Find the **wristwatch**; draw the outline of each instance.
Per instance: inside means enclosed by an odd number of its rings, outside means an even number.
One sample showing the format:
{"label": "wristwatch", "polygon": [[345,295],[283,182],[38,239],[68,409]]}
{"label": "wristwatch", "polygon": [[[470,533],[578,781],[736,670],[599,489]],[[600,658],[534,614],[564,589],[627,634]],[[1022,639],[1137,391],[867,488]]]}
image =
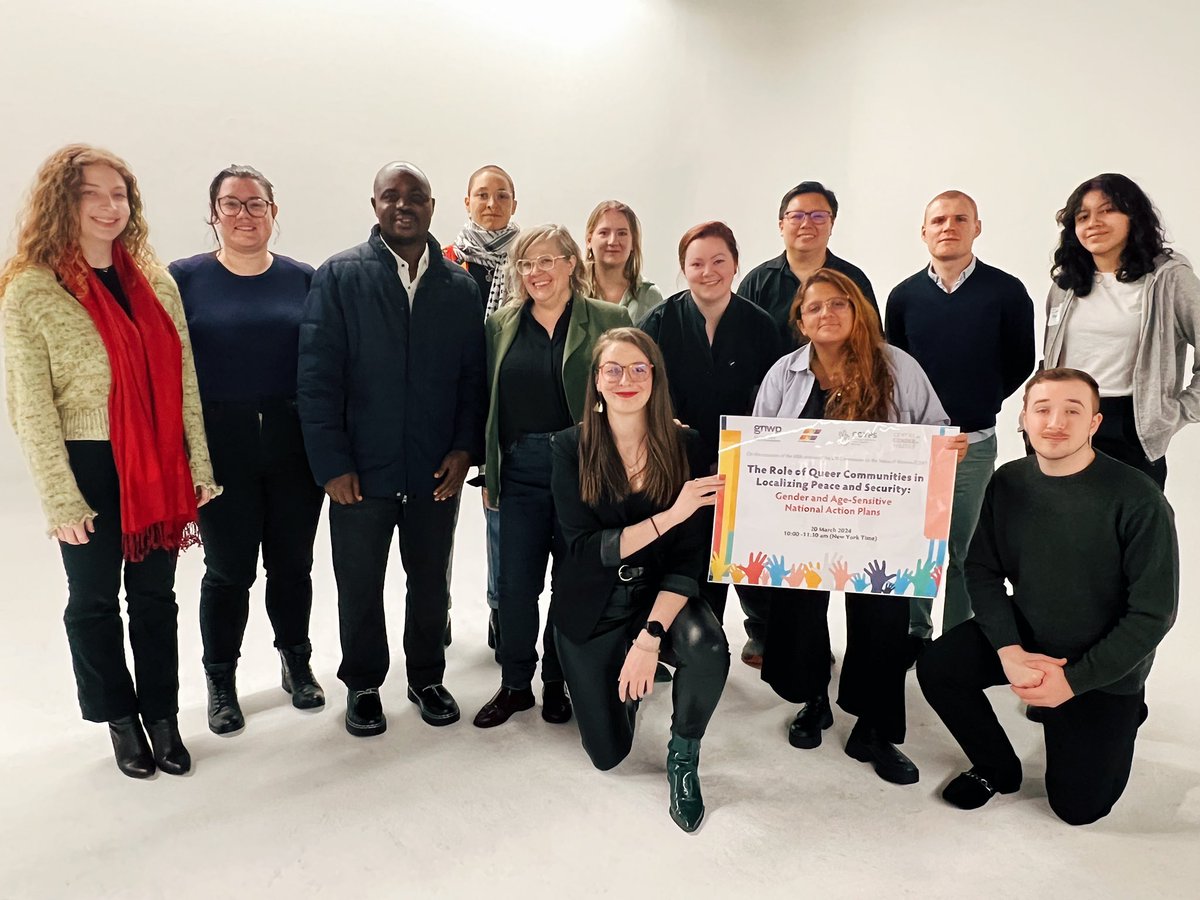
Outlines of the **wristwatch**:
{"label": "wristwatch", "polygon": [[651,620],[646,623],[643,630],[653,638],[661,640],[665,636],[666,631],[661,623],[657,621]]}

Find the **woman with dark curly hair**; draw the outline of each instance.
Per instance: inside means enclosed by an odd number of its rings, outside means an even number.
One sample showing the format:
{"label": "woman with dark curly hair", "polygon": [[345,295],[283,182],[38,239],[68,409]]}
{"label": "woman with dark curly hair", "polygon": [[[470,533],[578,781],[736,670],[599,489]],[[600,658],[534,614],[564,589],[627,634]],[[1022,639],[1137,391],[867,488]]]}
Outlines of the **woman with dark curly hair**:
{"label": "woman with dark curly hair", "polygon": [[[57,539],[69,585],[64,618],[83,719],[108,723],[118,768],[130,777],[186,773],[192,764],[177,727],[178,691],[177,606],[173,588],[178,551],[198,541],[197,510],[220,492],[213,478],[184,311],[175,283],[150,250],[138,183],[124,161],[104,150],[77,143],[63,148],[43,162],[22,215],[16,253],[0,272],[8,411],[41,497],[49,533]],[[119,596],[124,582],[135,677],[128,671]]]}
{"label": "woman with dark curly hair", "polygon": [[1087,372],[1099,383],[1103,420],[1092,441],[1095,448],[1146,473],[1163,489],[1167,472],[1165,455],[1172,436],[1186,424],[1200,421],[1200,357],[1194,361],[1191,380],[1184,386],[1184,369],[1188,346],[1196,347],[1200,325],[1200,282],[1188,261],[1165,246],[1163,230],[1153,204],[1137,184],[1124,175],[1108,173],[1079,184],[1056,217],[1062,231],[1054,259],[1044,342],[1044,368],[1069,367]]}

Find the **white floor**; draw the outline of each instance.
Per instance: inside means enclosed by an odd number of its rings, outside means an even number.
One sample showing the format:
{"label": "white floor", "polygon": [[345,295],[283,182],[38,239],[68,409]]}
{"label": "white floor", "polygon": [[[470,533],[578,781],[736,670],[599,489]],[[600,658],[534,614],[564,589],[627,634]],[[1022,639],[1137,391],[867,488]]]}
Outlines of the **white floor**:
{"label": "white floor", "polygon": [[[617,771],[601,774],[590,769],[573,726],[550,726],[531,711],[492,731],[474,729],[469,720],[499,683],[484,638],[482,518],[473,492],[462,513],[454,578],[454,638],[446,681],[463,708],[464,722],[440,730],[425,726],[405,698],[399,639],[401,570],[392,571],[393,675],[382,691],[390,729],[378,739],[352,739],[343,729],[344,694],[334,675],[337,666],[336,609],[325,533],[320,537],[313,630],[316,669],[331,701],[317,714],[295,712],[281,689],[268,626],[257,597],[238,678],[249,725],[238,737],[217,738],[206,729],[196,605],[201,556],[187,553],[180,564],[181,727],[196,763],[191,777],[132,781],[115,769],[104,727],[79,721],[61,616],[65,583],[54,546],[37,534],[41,518],[8,434],[0,438],[0,572],[3,578],[0,678],[9,695],[0,745],[0,898],[304,897],[909,896],[1196,897],[1200,890],[1200,719],[1194,697],[1200,627],[1188,600],[1197,569],[1185,550],[1184,609],[1149,682],[1150,719],[1143,728],[1128,793],[1111,816],[1094,826],[1073,829],[1056,821],[1045,803],[1039,728],[1020,718],[1016,699],[997,688],[994,700],[1027,766],[1024,790],[971,814],[948,808],[936,794],[964,761],[909,679],[909,753],[922,769],[916,786],[893,787],[841,753],[849,722],[841,716],[819,751],[797,751],[787,745],[785,728],[793,712],[737,660],[705,743],[701,771],[709,818],[699,833],[685,836],[667,818],[664,764],[669,698],[657,694],[643,707],[635,751]],[[1196,547],[1200,513],[1180,510],[1181,544]],[[736,654],[744,636],[730,609],[730,638]],[[833,616],[836,646],[845,639],[840,616]]]}

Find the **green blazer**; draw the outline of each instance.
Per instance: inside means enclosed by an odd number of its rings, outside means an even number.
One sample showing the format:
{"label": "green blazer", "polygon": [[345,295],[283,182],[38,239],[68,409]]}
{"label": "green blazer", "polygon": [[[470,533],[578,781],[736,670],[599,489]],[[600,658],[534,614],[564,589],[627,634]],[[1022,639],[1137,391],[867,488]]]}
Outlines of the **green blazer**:
{"label": "green blazer", "polygon": [[[588,380],[591,376],[591,357],[596,341],[608,329],[633,325],[628,310],[614,304],[575,295],[564,350],[562,381],[567,404],[575,424],[581,421]],[[485,483],[491,504],[498,505],[500,494],[500,469],[502,452],[500,446],[498,380],[501,364],[516,335],[522,303],[509,303],[496,310],[486,321],[488,386],[489,397],[486,427]]]}

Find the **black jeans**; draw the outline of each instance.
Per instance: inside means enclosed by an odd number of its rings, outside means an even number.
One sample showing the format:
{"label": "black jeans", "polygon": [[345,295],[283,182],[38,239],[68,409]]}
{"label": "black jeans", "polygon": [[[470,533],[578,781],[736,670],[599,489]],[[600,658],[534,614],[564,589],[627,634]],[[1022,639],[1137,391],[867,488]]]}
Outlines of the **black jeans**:
{"label": "black jeans", "polygon": [[1132,397],[1101,397],[1100,408],[1103,418],[1098,430],[1091,440],[1094,448],[1146,474],[1159,486],[1160,490],[1165,490],[1167,467],[1165,456],[1153,462],[1147,458],[1136,431]]}
{"label": "black jeans", "polygon": [[[905,597],[849,593],[845,594],[847,645],[841,669],[838,704],[844,711],[873,726],[882,738],[894,744],[904,742],[906,727],[904,686],[907,667],[909,607]],[[828,621],[829,592],[759,588],[773,591],[763,659],[762,678],[784,699],[794,703],[805,703],[829,692],[831,651]]]}
{"label": "black jeans", "polygon": [[[501,639],[498,646],[502,670],[502,686],[515,689],[529,689],[538,662],[537,643],[540,621],[538,602],[544,588],[547,563],[552,558],[551,578],[565,554],[565,545],[554,507],[550,484],[552,460],[549,434],[524,435],[505,451],[502,462],[499,510],[500,532],[499,600],[498,613]],[[562,681],[564,676],[557,655],[551,625],[547,619],[542,636],[541,674],[543,682]]]}
{"label": "black jeans", "polygon": [[440,503],[430,496],[419,498],[366,498],[352,505],[330,504],[329,518],[334,572],[337,585],[342,659],[337,676],[353,691],[380,687],[386,677],[390,662],[384,607],[385,574],[392,537],[398,528],[400,555],[407,579],[403,641],[408,683],[417,690],[442,682],[445,668],[444,640],[449,606],[449,562],[460,495]]}
{"label": "black jeans", "polygon": [[205,665],[234,663],[238,659],[248,618],[250,589],[256,580],[260,547],[266,576],[265,607],[274,631],[276,648],[307,644],[312,595],[313,548],[324,492],[315,482],[306,458],[298,417],[293,402],[282,400],[266,403],[209,403],[204,406],[205,425],[215,478],[225,491],[198,512],[204,545],[206,570],[200,588],[200,622]]}
{"label": "black jeans", "polygon": [[[71,467],[82,494],[97,515],[87,544],[77,545],[59,544],[70,591],[64,617],[83,719],[100,723],[139,713],[147,722],[177,715],[178,677],[177,608],[174,590],[176,556],[164,550],[153,551],[137,564],[123,561],[119,481],[109,441],[68,441],[66,445]],[[126,664],[119,598],[123,575],[137,690]]]}
{"label": "black jeans", "polygon": [[[1089,824],[1107,815],[1123,793],[1130,774],[1137,730],[1146,717],[1144,690],[1128,696],[1092,691],[1077,696],[1056,708],[1043,710],[1046,751],[1046,786],[1048,803],[1058,817],[1069,824]],[[923,694],[980,774],[999,785],[1016,788],[1021,782],[1021,763],[983,690],[1008,683],[998,656],[975,621],[968,621],[951,629],[928,648],[916,667]]]}
{"label": "black jeans", "polygon": [[[652,605],[653,593],[631,597],[631,588],[618,586],[608,609],[591,637],[580,644],[556,631],[558,650],[570,691],[584,749],[597,769],[612,769],[626,757],[632,747],[637,701],[622,701],[618,695],[618,679],[631,644],[644,625]],[[659,659],[677,668],[672,685],[672,733],[680,737],[701,740],[723,692],[729,668],[729,649],[723,629],[706,602],[695,597],[679,612],[663,640]]]}

